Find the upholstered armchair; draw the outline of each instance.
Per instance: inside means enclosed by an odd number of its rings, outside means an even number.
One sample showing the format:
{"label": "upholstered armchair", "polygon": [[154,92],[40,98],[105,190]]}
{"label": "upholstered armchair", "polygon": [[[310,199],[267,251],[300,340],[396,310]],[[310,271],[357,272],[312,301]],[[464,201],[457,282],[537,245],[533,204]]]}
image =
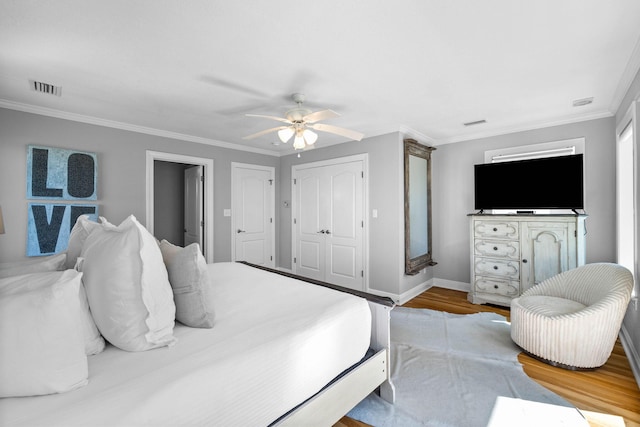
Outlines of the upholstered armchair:
{"label": "upholstered armchair", "polygon": [[511,300],[511,336],[514,342],[529,354],[550,364],[569,369],[590,369],[599,367],[606,363],[615,344],[630,299],[633,286],[633,276],[627,269],[617,264],[607,263],[596,263],[585,265],[556,275],[527,290],[519,297]]}

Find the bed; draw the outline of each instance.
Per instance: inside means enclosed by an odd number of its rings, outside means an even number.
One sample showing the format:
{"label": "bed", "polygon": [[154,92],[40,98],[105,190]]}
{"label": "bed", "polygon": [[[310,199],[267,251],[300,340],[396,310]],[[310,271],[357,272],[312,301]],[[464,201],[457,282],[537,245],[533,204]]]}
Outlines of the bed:
{"label": "bed", "polygon": [[295,276],[245,263],[214,263],[206,266],[213,294],[215,321],[211,329],[187,327],[176,322],[173,332],[176,342],[172,345],[139,352],[125,351],[107,343],[105,350],[88,358],[89,383],[70,392],[29,397],[0,398],[0,426],[115,426],[154,425],[279,426],[332,425],[368,394],[376,390],[391,403],[394,398],[393,386],[389,380],[389,316],[393,301],[319,282],[311,283]]}

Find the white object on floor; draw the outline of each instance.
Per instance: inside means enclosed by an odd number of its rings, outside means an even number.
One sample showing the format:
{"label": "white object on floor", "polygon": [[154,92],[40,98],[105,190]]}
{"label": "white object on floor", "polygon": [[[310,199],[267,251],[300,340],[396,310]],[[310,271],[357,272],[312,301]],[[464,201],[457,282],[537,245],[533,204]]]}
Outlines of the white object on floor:
{"label": "white object on floor", "polygon": [[511,427],[515,426],[524,427],[537,427],[541,426],[550,427],[589,427],[589,423],[577,408],[561,406],[502,396],[498,396],[495,404],[487,427]]}

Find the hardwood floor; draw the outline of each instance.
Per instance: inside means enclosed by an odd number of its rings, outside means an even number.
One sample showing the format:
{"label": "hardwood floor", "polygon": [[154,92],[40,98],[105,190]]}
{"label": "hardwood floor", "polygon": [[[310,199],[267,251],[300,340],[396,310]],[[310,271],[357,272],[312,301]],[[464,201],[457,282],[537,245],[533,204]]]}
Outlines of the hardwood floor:
{"label": "hardwood floor", "polygon": [[[579,408],[584,410],[622,416],[627,427],[640,427],[640,392],[619,339],[611,356],[604,366],[593,371],[577,372],[554,367],[538,361],[522,353],[517,357],[526,373],[535,381],[564,398]],[[430,289],[408,302],[402,307],[425,308],[459,314],[468,314],[480,312],[494,312],[509,318],[509,309],[491,305],[473,305],[466,300],[467,293],[435,287]],[[344,416],[334,427],[362,427],[368,425]]]}

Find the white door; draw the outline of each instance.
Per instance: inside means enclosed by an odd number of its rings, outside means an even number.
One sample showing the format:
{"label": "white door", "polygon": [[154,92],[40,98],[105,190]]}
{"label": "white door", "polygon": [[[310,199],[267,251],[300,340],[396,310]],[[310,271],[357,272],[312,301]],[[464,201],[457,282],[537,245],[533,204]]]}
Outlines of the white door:
{"label": "white door", "polygon": [[327,209],[327,200],[321,200],[326,192],[326,187],[322,168],[301,169],[296,176],[294,185],[296,210],[294,221],[294,229],[296,258],[293,265],[295,273],[307,277],[319,280],[325,280],[325,240],[326,232],[323,227]]}
{"label": "white door", "polygon": [[294,270],[299,275],[325,281],[354,289],[364,290],[364,197],[363,161],[358,161],[347,162],[299,169],[295,171],[294,195],[295,199],[294,238],[295,257]]}
{"label": "white door", "polygon": [[194,166],[184,170],[184,247],[192,243],[198,243],[203,251],[203,230],[204,226],[203,219],[203,166]]}
{"label": "white door", "polygon": [[275,197],[274,182],[274,168],[240,164],[233,163],[232,168],[232,229],[234,249],[234,261],[245,261],[256,264],[271,267],[275,267],[274,250],[274,201]]}

